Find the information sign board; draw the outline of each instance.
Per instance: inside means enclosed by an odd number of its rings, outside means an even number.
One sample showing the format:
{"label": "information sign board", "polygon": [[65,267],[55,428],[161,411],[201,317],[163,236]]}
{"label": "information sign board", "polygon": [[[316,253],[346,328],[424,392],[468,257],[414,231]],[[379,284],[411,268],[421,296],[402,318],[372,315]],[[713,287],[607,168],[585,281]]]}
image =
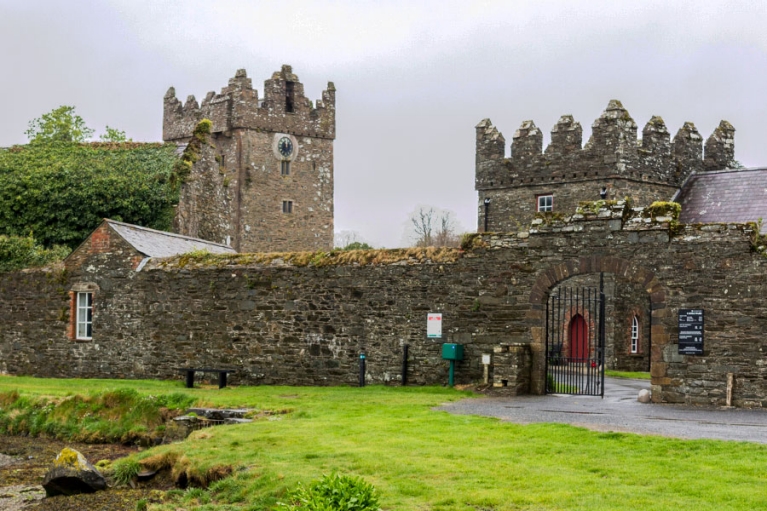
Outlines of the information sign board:
{"label": "information sign board", "polygon": [[688,355],[703,355],[704,337],[704,309],[679,309],[678,314],[678,323],[679,333],[678,337],[679,343],[679,354]]}
{"label": "information sign board", "polygon": [[427,338],[442,338],[442,313],[427,313]]}

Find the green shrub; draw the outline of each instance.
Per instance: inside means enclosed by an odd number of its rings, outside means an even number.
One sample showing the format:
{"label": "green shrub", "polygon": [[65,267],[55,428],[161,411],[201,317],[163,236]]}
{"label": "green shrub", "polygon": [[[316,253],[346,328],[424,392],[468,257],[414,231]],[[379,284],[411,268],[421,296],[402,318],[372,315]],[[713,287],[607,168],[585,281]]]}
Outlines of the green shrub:
{"label": "green shrub", "polygon": [[312,483],[306,488],[300,482],[297,488],[288,494],[288,503],[278,503],[282,507],[289,510],[308,511],[375,511],[379,510],[378,496],[374,487],[359,477],[347,476],[341,476],[337,474],[332,474]]}
{"label": "green shrub", "polygon": [[55,245],[50,249],[46,249],[37,243],[35,239],[30,236],[25,237],[19,236],[7,236],[0,234],[0,272],[7,272],[25,268],[38,267],[63,260],[69,254],[70,249],[66,247]]}

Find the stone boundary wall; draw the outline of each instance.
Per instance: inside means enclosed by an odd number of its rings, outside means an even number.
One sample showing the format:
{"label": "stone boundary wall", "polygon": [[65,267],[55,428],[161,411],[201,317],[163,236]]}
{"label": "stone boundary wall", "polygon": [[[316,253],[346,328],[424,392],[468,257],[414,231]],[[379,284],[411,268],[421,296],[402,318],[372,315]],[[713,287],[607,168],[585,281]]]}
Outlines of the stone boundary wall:
{"label": "stone boundary wall", "polygon": [[[18,272],[0,275],[0,369],[8,373],[66,377],[179,378],[176,368],[189,365],[237,367],[233,383],[323,385],[357,383],[359,353],[366,353],[370,383],[397,383],[401,378],[403,344],[410,344],[408,381],[414,384],[441,384],[447,382],[448,363],[440,359],[440,343],[425,338],[426,312],[444,313],[444,341],[465,344],[465,360],[457,364],[457,383],[482,381],[481,355],[503,344],[528,344],[531,357],[530,392],[543,393],[545,303],[550,289],[572,276],[606,271],[643,287],[652,305],[652,380],[654,401],[724,405],[727,373],[735,374],[734,403],[738,406],[766,406],[767,258],[756,251],[751,225],[677,225],[673,216],[609,203],[586,206],[569,218],[543,218],[530,230],[508,234],[485,233],[466,240],[465,251],[446,253],[427,249],[350,255],[342,262],[332,260],[339,255],[203,256],[150,261],[139,273],[125,267],[126,261],[103,254],[67,270]],[[96,285],[93,341],[75,342],[67,339],[68,291],[82,281]],[[676,310],[687,306],[706,309],[706,350],[703,357],[679,356],[677,350]]]}

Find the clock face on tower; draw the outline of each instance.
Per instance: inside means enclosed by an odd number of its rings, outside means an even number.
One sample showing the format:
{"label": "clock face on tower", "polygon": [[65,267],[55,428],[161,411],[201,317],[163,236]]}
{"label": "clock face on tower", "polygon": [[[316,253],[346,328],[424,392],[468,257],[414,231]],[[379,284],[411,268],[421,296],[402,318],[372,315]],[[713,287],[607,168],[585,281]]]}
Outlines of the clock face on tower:
{"label": "clock face on tower", "polygon": [[277,146],[279,152],[283,157],[287,158],[291,156],[293,152],[293,143],[289,137],[283,137],[279,139]]}

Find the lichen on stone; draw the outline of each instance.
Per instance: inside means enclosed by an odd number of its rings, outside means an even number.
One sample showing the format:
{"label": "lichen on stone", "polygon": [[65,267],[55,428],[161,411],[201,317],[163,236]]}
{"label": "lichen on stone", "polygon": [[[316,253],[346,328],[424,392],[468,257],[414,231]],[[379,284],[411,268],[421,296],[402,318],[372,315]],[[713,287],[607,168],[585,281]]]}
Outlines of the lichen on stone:
{"label": "lichen on stone", "polygon": [[674,202],[656,201],[644,209],[641,216],[654,220],[658,217],[671,217],[673,221],[678,221],[681,213],[681,204]]}
{"label": "lichen on stone", "polygon": [[54,461],[54,466],[59,467],[63,466],[67,466],[72,467],[78,470],[83,470],[85,468],[80,461],[81,454],[76,451],[72,449],[68,448],[64,448],[59,454]]}

